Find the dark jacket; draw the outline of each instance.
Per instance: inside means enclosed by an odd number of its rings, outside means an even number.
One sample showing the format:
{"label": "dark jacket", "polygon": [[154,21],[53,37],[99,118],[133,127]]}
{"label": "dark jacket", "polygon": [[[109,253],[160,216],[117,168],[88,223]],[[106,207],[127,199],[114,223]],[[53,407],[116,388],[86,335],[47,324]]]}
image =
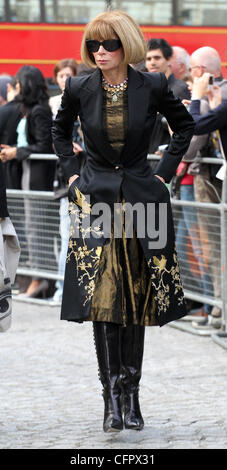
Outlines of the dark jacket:
{"label": "dark jacket", "polygon": [[[16,127],[10,125],[10,119],[11,119],[12,115],[18,115],[20,119],[21,113],[19,107],[20,106],[16,99],[13,100],[0,107],[0,143],[11,145],[15,144],[16,140]],[[14,133],[12,136],[11,132],[11,128]]]}
{"label": "dark jacket", "polygon": [[0,218],[3,218],[8,216],[7,204],[6,195],[5,180],[3,166],[1,159],[0,162]]}
{"label": "dark jacket", "polygon": [[[6,144],[12,146],[16,146],[17,140],[17,134],[16,130],[19,122],[22,117],[21,106],[17,99],[15,99],[0,107],[0,144]],[[6,187],[10,189],[21,189],[22,166],[21,162],[14,159],[9,161],[4,164],[6,180]]]}
{"label": "dark jacket", "polygon": [[191,99],[191,95],[188,87],[185,81],[184,80],[180,80],[173,75],[175,74],[171,74],[167,79],[169,87],[172,91],[174,95],[175,96],[181,100],[186,99],[190,100]]}
{"label": "dark jacket", "polygon": [[[158,114],[156,120],[154,128],[151,137],[149,147],[149,153],[153,155],[160,145],[169,144],[170,140],[170,136],[166,120],[161,114]],[[177,79],[172,73],[167,79],[168,85],[170,89],[173,93],[175,97],[181,100],[186,99],[191,99],[190,93],[186,83],[182,80]],[[156,163],[152,162],[153,170],[156,166]]]}
{"label": "dark jacket", "polygon": [[[182,157],[186,153],[194,128],[194,122],[184,106],[176,99],[168,88],[164,74],[138,72],[129,67],[128,80],[128,127],[125,145],[120,157],[109,143],[103,126],[102,113],[103,93],[99,68],[91,76],[70,78],[66,82],[62,103],[53,126],[53,137],[55,149],[67,177],[80,172],[79,163],[72,150],[71,135],[75,117],[79,114],[87,153],[86,163],[80,176],[69,188],[69,197],[71,204],[71,216],[76,215],[76,208],[81,209],[81,203],[85,194],[90,195],[90,202],[77,223],[84,222],[84,217],[91,217],[91,226],[99,232],[94,237],[91,229],[90,235],[85,241],[81,230],[76,238],[72,234],[69,244],[70,248],[66,269],[62,308],[62,319],[80,321],[89,317],[91,304],[102,247],[106,240],[99,228],[94,225],[96,219],[92,212],[93,205],[97,202],[107,203],[113,217],[115,204],[121,192],[127,202],[133,205],[139,202],[143,204],[146,217],[148,204],[166,203],[168,231],[167,242],[163,248],[153,248],[152,234],[137,235],[146,257],[152,281],[155,303],[156,318],[159,325],[185,315],[182,287],[178,275],[179,270],[175,250],[174,231],[168,189],[153,173],[147,159],[149,140],[155,122],[157,111],[165,115],[174,131],[174,137],[167,151],[158,165],[157,174],[170,181]],[[88,276],[83,272],[87,261]],[[80,254],[84,254],[82,264]],[[163,298],[158,298],[162,290]]]}
{"label": "dark jacket", "polygon": [[225,99],[219,106],[214,109],[209,111],[207,114],[203,115],[200,114],[200,100],[192,100],[190,107],[190,112],[194,119],[196,123],[195,130],[195,135],[201,135],[205,133],[209,133],[219,129],[224,152],[227,159],[227,99]]}
{"label": "dark jacket", "polygon": [[[53,153],[51,132],[52,120],[52,113],[50,107],[47,105],[41,105],[37,104],[27,113],[26,132],[26,137],[28,142],[27,146],[17,148],[17,156],[16,154],[17,161],[21,162],[29,157],[30,154],[49,154]],[[29,189],[34,190],[53,190],[53,182],[55,167],[55,161],[51,161],[34,160],[29,161],[30,169],[30,180]]]}

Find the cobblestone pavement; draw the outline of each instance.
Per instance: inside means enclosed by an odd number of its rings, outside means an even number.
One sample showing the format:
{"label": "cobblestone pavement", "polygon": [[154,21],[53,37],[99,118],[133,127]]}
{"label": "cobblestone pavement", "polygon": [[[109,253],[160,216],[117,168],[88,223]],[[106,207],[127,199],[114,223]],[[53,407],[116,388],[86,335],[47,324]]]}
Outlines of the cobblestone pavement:
{"label": "cobblestone pavement", "polygon": [[227,448],[227,351],[212,341],[211,337],[202,337],[183,332],[169,326],[146,328],[146,336],[143,375],[141,383],[141,406],[145,421],[145,428],[141,432],[125,430],[116,434],[104,434],[102,430],[103,408],[100,383],[97,376],[97,366],[91,323],[77,324],[59,321],[59,308],[33,305],[14,301],[13,326],[8,332],[0,335],[1,350],[0,373],[1,377],[0,400],[0,449],[175,449],[190,449]]}

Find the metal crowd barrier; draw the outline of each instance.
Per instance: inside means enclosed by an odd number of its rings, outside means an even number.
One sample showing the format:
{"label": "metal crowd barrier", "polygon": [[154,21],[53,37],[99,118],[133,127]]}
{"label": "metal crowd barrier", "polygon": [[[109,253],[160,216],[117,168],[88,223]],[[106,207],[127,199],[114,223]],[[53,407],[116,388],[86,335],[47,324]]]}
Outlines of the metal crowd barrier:
{"label": "metal crowd barrier", "polygon": [[[220,203],[214,204],[184,201],[184,200],[171,199],[176,236],[177,248],[184,290],[186,298],[222,308],[222,327],[212,335],[213,340],[222,346],[227,348],[227,280],[225,275],[227,267],[227,191],[226,162],[224,162],[225,168],[225,178],[223,182],[222,199]],[[54,192],[11,190],[7,190],[8,209],[18,235],[21,247],[21,254],[17,274],[56,280],[64,277],[58,273],[58,261],[60,249],[59,220],[59,201],[54,200]],[[182,223],[182,210],[186,209],[193,222],[190,236],[179,228]],[[193,329],[187,321],[172,322],[172,326],[197,334],[212,334]],[[31,155],[29,159],[57,159],[55,155],[37,155]],[[220,160],[207,158],[202,162],[220,164]],[[154,161],[161,158],[155,155],[148,155],[148,161]],[[29,252],[33,253],[33,260],[29,259]]]}

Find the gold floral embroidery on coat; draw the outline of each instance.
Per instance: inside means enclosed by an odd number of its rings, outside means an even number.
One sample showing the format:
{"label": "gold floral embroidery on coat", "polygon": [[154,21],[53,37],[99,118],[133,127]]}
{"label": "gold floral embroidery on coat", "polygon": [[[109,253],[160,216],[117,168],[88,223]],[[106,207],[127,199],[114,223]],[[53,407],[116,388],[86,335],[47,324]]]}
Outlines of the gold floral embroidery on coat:
{"label": "gold floral embroidery on coat", "polygon": [[80,191],[76,186],[75,188],[75,203],[81,208],[84,213],[89,214],[91,211],[91,204],[86,201],[86,196],[80,192]]}
{"label": "gold floral embroidery on coat", "polygon": [[70,262],[71,255],[75,258],[76,262],[78,284],[84,288],[85,298],[83,304],[84,306],[92,299],[95,287],[95,279],[97,272],[102,251],[102,246],[93,247],[89,249],[87,243],[88,238],[92,233],[95,234],[96,238],[101,237],[103,233],[98,225],[93,227],[89,224],[84,223],[84,219],[90,215],[90,211],[83,212],[72,202],[69,205],[69,211],[71,222],[69,244],[69,248],[66,262]]}
{"label": "gold floral embroidery on coat", "polygon": [[[162,254],[160,260],[157,256],[153,256],[153,262],[149,259],[148,264],[152,272],[151,277],[154,290],[154,299],[157,303],[158,311],[159,316],[163,312],[167,311],[170,305],[170,292],[171,284],[174,285],[174,296],[179,306],[183,304],[184,297],[183,292],[178,261],[176,251],[174,251],[173,256],[173,264],[169,270],[166,268],[167,260],[165,256]],[[166,274],[167,276],[168,282],[166,282]]]}

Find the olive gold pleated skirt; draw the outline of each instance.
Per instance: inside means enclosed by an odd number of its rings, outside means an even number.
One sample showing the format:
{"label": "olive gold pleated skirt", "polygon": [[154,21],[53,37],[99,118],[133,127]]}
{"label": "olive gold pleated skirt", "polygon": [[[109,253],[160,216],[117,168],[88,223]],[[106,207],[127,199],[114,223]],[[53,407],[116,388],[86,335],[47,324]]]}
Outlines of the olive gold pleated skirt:
{"label": "olive gold pleated skirt", "polygon": [[135,230],[133,230],[133,236],[126,239],[125,228],[123,223],[122,238],[116,238],[113,235],[110,240],[105,244],[103,248],[95,281],[95,288],[92,300],[90,317],[86,320],[111,322],[126,326],[131,324],[140,325],[153,326],[158,324],[155,318],[154,311],[155,311],[154,298],[152,294],[152,284],[149,271],[140,241],[137,239]]}

